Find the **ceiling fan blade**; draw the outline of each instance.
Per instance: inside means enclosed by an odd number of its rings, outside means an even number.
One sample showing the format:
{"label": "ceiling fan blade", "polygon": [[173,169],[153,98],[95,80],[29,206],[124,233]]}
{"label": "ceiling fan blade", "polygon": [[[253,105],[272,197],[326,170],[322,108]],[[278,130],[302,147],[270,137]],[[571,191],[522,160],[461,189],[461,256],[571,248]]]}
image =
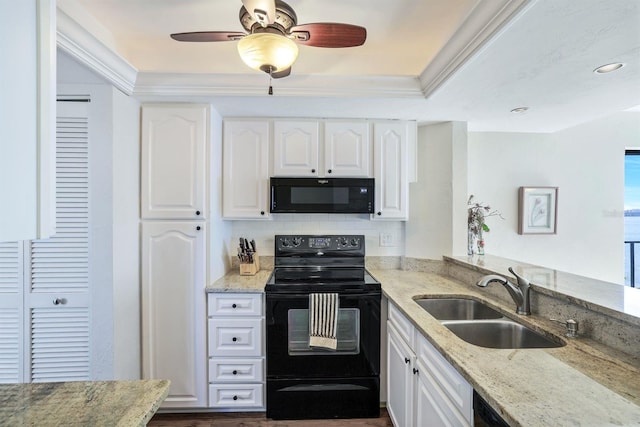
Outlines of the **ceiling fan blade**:
{"label": "ceiling fan blade", "polygon": [[275,0],[242,0],[244,7],[261,26],[264,27],[275,22],[276,14],[276,9]]}
{"label": "ceiling fan blade", "polygon": [[271,73],[271,77],[275,79],[277,79],[289,76],[291,73],[291,67],[290,67],[280,71]]}
{"label": "ceiling fan blade", "polygon": [[175,33],[170,35],[172,39],[183,42],[208,42],[231,41],[238,40],[247,35],[241,32],[210,31],[202,31],[200,32],[195,32]]}
{"label": "ceiling fan blade", "polygon": [[366,28],[354,25],[338,23],[312,23],[310,24],[304,24],[292,27],[290,33],[299,44],[318,47],[335,48],[352,47],[364,44],[366,37]]}

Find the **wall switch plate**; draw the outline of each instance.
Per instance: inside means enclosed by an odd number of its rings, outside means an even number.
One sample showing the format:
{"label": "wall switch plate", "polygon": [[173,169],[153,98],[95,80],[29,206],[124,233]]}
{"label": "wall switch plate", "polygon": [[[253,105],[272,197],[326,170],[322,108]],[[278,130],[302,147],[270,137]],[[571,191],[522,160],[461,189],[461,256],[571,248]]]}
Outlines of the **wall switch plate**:
{"label": "wall switch plate", "polygon": [[380,233],[380,246],[383,247],[391,247],[396,246],[395,236],[391,233]]}

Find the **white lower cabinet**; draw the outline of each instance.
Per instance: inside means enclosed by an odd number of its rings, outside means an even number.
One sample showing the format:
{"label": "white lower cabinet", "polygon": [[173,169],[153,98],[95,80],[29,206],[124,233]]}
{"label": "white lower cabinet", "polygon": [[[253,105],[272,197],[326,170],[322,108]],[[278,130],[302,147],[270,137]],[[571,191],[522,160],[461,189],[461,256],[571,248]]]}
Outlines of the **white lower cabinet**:
{"label": "white lower cabinet", "polygon": [[209,406],[220,410],[264,410],[265,359],[264,352],[264,320],[263,299],[261,293],[210,293],[208,297],[208,312]]}
{"label": "white lower cabinet", "polygon": [[399,311],[394,305],[389,304],[387,368],[388,372],[387,409],[395,427],[406,427],[473,426],[473,414],[472,401],[473,389],[449,362],[427,341]]}

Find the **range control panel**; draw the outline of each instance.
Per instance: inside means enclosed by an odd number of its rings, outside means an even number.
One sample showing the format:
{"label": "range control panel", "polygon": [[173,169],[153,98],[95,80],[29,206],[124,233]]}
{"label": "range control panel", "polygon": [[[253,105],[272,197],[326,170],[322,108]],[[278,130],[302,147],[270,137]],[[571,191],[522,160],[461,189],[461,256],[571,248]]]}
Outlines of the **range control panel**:
{"label": "range control panel", "polygon": [[342,251],[346,250],[351,251],[360,251],[364,252],[364,235],[275,235],[275,241],[276,253],[281,252],[298,252],[337,251]]}

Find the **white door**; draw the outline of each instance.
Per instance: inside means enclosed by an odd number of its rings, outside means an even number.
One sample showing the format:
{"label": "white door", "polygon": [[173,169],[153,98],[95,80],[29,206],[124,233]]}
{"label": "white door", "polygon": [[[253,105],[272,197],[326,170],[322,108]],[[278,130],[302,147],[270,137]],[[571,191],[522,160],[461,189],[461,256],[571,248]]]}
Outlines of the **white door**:
{"label": "white door", "polygon": [[317,121],[274,121],[273,168],[273,172],[274,176],[314,177],[323,174],[319,170],[319,125]]}
{"label": "white door", "polygon": [[206,189],[206,173],[208,130],[208,106],[195,104],[191,105],[175,104],[155,105],[144,105],[142,109],[141,178],[141,219],[206,219],[207,204]]}
{"label": "white door", "polygon": [[369,177],[371,174],[370,170],[371,144],[369,134],[369,123],[364,121],[360,122],[353,122],[329,121],[325,123],[324,144],[325,158],[323,176],[352,177]]}
{"label": "white door", "polygon": [[142,223],[142,335],[143,379],[171,379],[169,395],[162,407],[204,407],[207,403],[206,347],[205,283],[206,271],[205,259],[206,231],[204,222],[153,222],[147,221]]}
{"label": "white door", "polygon": [[408,139],[407,124],[403,122],[379,122],[374,124],[374,165],[375,187],[375,206],[376,212],[371,219],[381,219],[404,220],[408,219],[408,186],[407,163],[407,149]]}
{"label": "white door", "polygon": [[388,321],[387,325],[388,329],[387,342],[388,340],[387,355],[387,409],[394,426],[401,427],[409,427],[413,426],[413,399],[414,381],[412,369],[415,362],[415,356],[413,352],[401,337],[392,325]]}
{"label": "white door", "polygon": [[223,217],[229,219],[269,219],[269,122],[258,120],[254,121],[226,120],[224,124],[223,149]]}
{"label": "white door", "polygon": [[29,267],[25,272],[25,277],[29,285],[25,292],[25,305],[30,331],[29,349],[31,357],[27,376],[34,382],[78,380],[88,380],[92,377],[90,322],[90,195],[88,102],[57,102],[56,154],[56,234],[50,238],[31,241],[25,250]]}
{"label": "white door", "polygon": [[24,322],[23,305],[23,269],[22,242],[0,243],[0,383],[18,383],[23,382],[24,341],[23,326]]}

